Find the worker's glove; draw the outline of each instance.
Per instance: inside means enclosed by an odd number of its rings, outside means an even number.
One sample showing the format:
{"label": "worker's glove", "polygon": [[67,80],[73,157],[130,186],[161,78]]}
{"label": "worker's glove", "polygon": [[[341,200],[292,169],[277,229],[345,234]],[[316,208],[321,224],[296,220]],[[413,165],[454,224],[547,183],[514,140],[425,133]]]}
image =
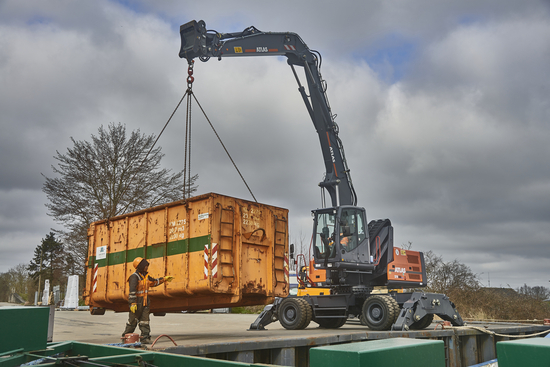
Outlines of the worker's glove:
{"label": "worker's glove", "polygon": [[170,282],[175,278],[172,276],[165,276],[164,278],[165,282]]}
{"label": "worker's glove", "polygon": [[130,307],[130,311],[133,313],[136,313],[137,309],[137,305],[136,303],[132,303]]}

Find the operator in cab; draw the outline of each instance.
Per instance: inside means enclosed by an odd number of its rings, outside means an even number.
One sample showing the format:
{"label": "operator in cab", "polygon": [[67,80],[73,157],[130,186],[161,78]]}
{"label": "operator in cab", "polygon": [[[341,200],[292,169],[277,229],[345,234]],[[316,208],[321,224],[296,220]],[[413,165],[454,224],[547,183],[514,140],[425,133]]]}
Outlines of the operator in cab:
{"label": "operator in cab", "polygon": [[138,324],[141,332],[140,340],[142,344],[151,344],[150,327],[149,323],[150,319],[150,302],[148,299],[148,291],[149,287],[155,287],[164,283],[172,281],[175,277],[169,276],[158,278],[152,278],[148,273],[149,261],[138,256],[133,262],[133,265],[136,270],[128,279],[129,285],[129,303],[130,309],[129,318],[122,336],[123,339],[127,333],[133,333]]}

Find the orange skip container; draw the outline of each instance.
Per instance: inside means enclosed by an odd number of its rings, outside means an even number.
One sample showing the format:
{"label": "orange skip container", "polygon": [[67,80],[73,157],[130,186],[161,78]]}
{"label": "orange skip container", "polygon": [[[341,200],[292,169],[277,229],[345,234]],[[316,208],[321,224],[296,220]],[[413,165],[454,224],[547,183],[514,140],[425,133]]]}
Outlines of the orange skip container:
{"label": "orange skip container", "polygon": [[128,311],[128,278],[135,270],[131,264],[137,256],[149,260],[149,274],[155,278],[170,275],[175,277],[174,281],[149,289],[151,312],[168,312],[269,304],[277,297],[288,296],[288,210],[281,208],[212,193],[199,196],[92,223],[88,231],[88,247],[86,285],[83,296],[86,304],[94,308],[110,309],[119,312]]}

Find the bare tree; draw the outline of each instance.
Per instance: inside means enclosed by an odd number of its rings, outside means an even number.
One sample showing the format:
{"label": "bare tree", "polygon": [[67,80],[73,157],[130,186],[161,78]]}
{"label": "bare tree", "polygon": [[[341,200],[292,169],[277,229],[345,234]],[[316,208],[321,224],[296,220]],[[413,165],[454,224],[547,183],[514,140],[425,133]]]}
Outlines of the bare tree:
{"label": "bare tree", "polygon": [[478,290],[481,286],[477,274],[473,273],[467,265],[461,263],[456,259],[449,262],[444,262],[442,257],[434,254],[431,250],[424,254],[425,260],[428,287],[430,291],[437,293],[452,293],[458,291],[473,291]]}
{"label": "bare tree", "polygon": [[[46,205],[49,215],[65,227],[66,231],[58,231],[67,246],[66,250],[78,264],[84,265],[87,248],[87,229],[93,221],[108,218],[183,198],[183,171],[175,173],[160,166],[163,155],[160,147],[153,148],[155,141],[155,135],[146,136],[138,130],[127,136],[125,125],[111,123],[106,130],[102,125],[98,130],[98,136],[92,135],[90,141],[77,141],[71,137],[73,147],[63,154],[58,151],[54,157],[58,162],[57,166],[52,166],[53,171],[58,177],[51,178],[44,175],[45,179],[43,190],[47,195],[49,201]],[[194,175],[186,184],[186,192],[193,193],[197,188],[194,184],[198,175]]]}
{"label": "bare tree", "polygon": [[25,264],[18,264],[10,269],[5,273],[0,273],[0,301],[7,302],[11,294],[15,293],[22,297],[25,300],[31,300],[31,297],[35,289],[33,281],[30,277]]}
{"label": "bare tree", "polygon": [[550,289],[546,288],[547,287],[537,286],[531,287],[526,284],[523,284],[525,285],[516,289],[517,293],[534,299],[543,300],[550,298]]}
{"label": "bare tree", "polygon": [[[300,229],[298,237],[298,242],[293,243],[295,247],[294,256],[294,261],[290,261],[290,270],[295,272],[300,271],[296,267],[295,261],[298,261],[298,257],[301,257],[301,262],[299,265],[303,266],[307,266],[310,264],[306,261],[309,261],[310,255],[308,252],[309,250],[309,243],[305,242],[306,241],[306,237]],[[299,255],[304,255],[303,258]],[[306,263],[303,263],[305,259]]]}

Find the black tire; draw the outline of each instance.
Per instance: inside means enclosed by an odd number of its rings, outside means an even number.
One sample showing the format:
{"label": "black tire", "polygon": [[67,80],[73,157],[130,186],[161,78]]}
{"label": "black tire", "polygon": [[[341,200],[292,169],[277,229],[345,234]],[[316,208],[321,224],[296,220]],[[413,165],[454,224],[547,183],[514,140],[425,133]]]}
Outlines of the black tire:
{"label": "black tire", "polygon": [[391,296],[383,295],[374,295],[367,298],[364,303],[362,309],[362,323],[364,322],[370,329],[375,331],[390,330],[392,325],[396,320],[399,314],[399,306],[395,300]]}
{"label": "black tire", "polygon": [[278,319],[283,327],[289,330],[297,330],[305,328],[311,320],[311,309],[307,301],[299,298],[286,298],[280,304],[278,312]]}
{"label": "black tire", "polygon": [[315,322],[319,324],[319,327],[329,329],[335,329],[339,328],[345,324],[347,320],[347,318],[343,317],[336,317],[334,318],[328,318],[316,319]]}
{"label": "black tire", "polygon": [[414,322],[410,327],[411,330],[421,330],[426,328],[431,325],[432,321],[433,321],[434,315],[432,314],[427,314],[418,321]]}
{"label": "black tire", "polygon": [[300,329],[305,329],[310,323],[312,319],[313,315],[312,307],[310,305],[305,298],[298,298],[299,301],[303,306],[306,312],[306,317],[302,325],[301,325]]}

